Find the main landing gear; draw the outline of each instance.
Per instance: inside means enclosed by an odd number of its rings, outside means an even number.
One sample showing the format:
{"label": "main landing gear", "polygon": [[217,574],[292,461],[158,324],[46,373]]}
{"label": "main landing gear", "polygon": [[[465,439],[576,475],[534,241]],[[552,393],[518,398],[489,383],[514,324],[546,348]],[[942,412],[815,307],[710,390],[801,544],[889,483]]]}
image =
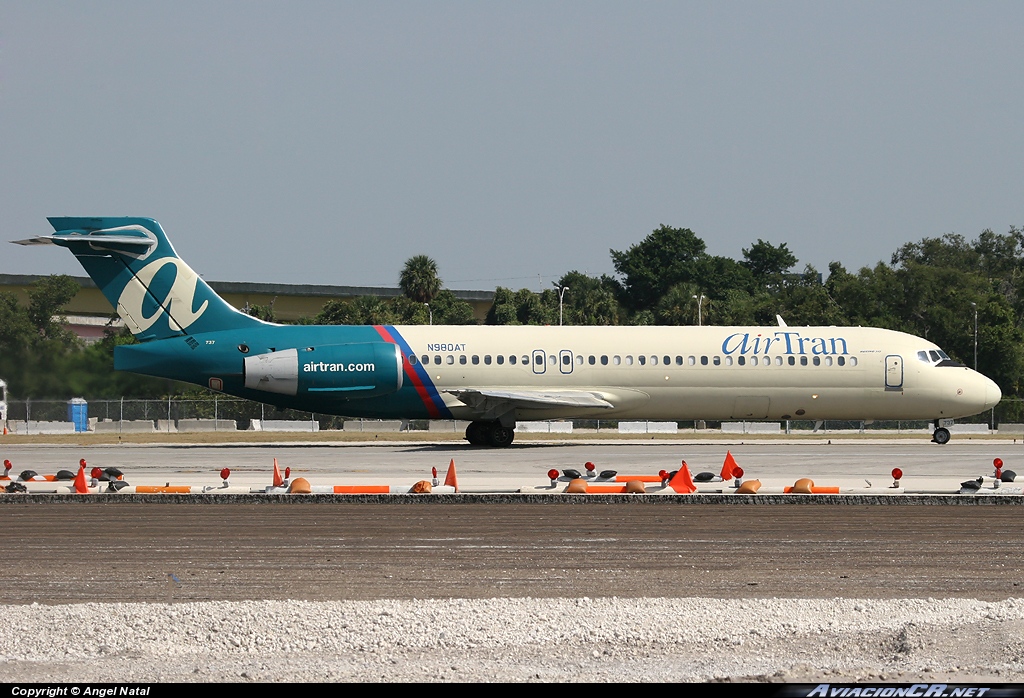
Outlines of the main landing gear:
{"label": "main landing gear", "polygon": [[473,445],[488,445],[494,447],[508,447],[514,440],[514,431],[512,427],[505,427],[498,421],[474,421],[467,428],[465,438]]}
{"label": "main landing gear", "polygon": [[949,430],[947,428],[939,426],[939,420],[935,420],[934,424],[935,428],[933,435],[932,441],[940,445],[948,443],[951,437]]}

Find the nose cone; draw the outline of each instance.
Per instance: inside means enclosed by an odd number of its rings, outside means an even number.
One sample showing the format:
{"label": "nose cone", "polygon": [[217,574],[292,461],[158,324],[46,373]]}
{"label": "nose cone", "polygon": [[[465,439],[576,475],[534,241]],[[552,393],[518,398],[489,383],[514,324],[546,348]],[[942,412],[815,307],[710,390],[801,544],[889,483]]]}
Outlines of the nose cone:
{"label": "nose cone", "polygon": [[990,409],[999,403],[1001,396],[1001,391],[998,385],[990,379],[983,377],[986,384],[984,393],[985,395],[985,405],[984,409]]}

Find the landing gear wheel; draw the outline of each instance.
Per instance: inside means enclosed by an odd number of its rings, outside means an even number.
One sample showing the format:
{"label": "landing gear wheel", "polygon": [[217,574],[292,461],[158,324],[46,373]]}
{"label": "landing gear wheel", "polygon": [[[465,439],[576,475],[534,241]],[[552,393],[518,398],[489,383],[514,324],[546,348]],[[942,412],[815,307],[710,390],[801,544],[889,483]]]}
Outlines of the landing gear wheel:
{"label": "landing gear wheel", "polygon": [[951,437],[949,430],[943,427],[935,429],[932,441],[940,445],[948,443]]}
{"label": "landing gear wheel", "polygon": [[487,445],[488,442],[486,424],[482,422],[474,421],[467,427],[465,437],[468,442],[472,445],[481,446]]}
{"label": "landing gear wheel", "polygon": [[514,436],[514,429],[506,427],[496,422],[487,430],[487,443],[493,447],[507,447],[513,442]]}

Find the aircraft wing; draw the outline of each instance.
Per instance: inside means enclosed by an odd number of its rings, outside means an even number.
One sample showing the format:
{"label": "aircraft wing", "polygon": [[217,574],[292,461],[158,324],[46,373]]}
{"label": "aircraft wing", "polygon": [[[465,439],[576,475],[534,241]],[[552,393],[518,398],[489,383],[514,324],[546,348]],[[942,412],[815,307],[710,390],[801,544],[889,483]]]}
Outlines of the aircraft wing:
{"label": "aircraft wing", "polygon": [[484,389],[466,389],[452,389],[445,391],[454,396],[471,408],[483,412],[489,412],[498,407],[533,409],[556,408],[586,408],[609,409],[615,406],[596,393],[578,390]]}

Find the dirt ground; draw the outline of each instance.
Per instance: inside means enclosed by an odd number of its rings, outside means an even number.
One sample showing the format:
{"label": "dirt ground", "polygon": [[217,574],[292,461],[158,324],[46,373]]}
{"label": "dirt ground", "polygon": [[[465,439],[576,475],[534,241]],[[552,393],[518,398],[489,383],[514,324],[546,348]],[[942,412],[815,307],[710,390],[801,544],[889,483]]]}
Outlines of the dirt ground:
{"label": "dirt ground", "polygon": [[608,596],[848,598],[963,597],[993,600],[1024,596],[1019,552],[1024,539],[1019,506],[638,505],[634,504],[451,504],[247,503],[212,505],[180,503],[26,504],[0,506],[6,542],[0,572],[5,604],[68,603],[87,601],[171,601],[289,599],[326,600],[403,598]]}

